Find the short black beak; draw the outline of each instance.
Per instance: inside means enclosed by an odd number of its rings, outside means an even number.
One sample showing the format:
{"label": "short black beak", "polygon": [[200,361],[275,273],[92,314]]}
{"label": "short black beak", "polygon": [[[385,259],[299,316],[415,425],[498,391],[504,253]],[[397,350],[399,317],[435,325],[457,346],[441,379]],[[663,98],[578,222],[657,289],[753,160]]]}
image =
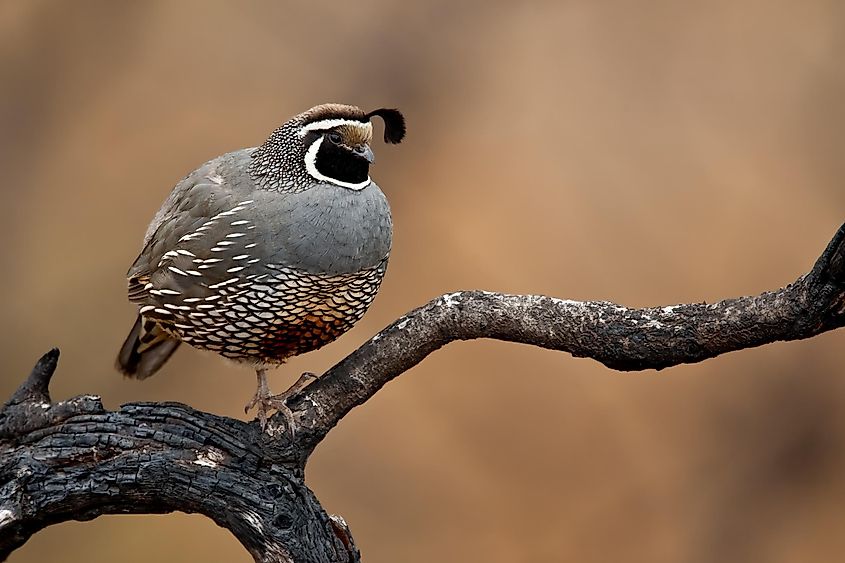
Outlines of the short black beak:
{"label": "short black beak", "polygon": [[374,154],[372,150],[367,144],[356,147],[356,153],[360,156],[365,159],[371,164],[374,162],[375,158]]}

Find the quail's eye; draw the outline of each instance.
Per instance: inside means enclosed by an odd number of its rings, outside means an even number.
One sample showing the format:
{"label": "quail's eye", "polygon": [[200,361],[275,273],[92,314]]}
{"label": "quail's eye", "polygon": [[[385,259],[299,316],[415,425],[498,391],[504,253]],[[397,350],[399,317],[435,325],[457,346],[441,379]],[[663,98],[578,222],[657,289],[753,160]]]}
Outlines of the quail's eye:
{"label": "quail's eye", "polygon": [[341,144],[342,140],[341,136],[339,133],[335,132],[331,132],[328,134],[328,138],[332,143],[337,144]]}

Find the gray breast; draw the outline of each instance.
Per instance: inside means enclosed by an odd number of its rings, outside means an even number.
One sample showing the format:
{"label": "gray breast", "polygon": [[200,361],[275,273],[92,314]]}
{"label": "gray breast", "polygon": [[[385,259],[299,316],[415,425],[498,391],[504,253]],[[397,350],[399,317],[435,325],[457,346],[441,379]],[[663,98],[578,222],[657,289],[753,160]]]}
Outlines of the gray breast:
{"label": "gray breast", "polygon": [[259,237],[266,238],[257,245],[267,251],[266,262],[318,274],[345,274],[357,272],[377,265],[389,254],[392,240],[392,221],[388,204],[384,195],[374,182],[367,187],[358,191],[326,184],[322,184],[297,194],[282,194],[263,191],[256,199],[256,207],[264,217]]}

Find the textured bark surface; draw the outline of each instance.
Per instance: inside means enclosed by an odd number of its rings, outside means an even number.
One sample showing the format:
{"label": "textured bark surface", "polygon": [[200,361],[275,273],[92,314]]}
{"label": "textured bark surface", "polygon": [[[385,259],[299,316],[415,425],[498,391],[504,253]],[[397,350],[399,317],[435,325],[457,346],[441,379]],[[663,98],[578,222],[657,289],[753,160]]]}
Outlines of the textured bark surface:
{"label": "textured bark surface", "polygon": [[88,520],[103,514],[189,512],[204,514],[234,534],[258,562],[355,562],[360,558],[342,520],[327,515],[304,482],[304,461],[284,434],[273,438],[261,432],[257,425],[201,412],[177,403],[128,404],[113,412],[105,411],[98,397],[82,396],[52,405],[46,387],[56,366],[58,350],[46,354],[0,414],[0,560],[25,542],[32,534],[53,523],[71,520]]}
{"label": "textured bark surface", "polygon": [[0,560],[40,529],[65,520],[88,520],[103,514],[187,512],[202,513],[232,532],[258,562],[353,562],[361,559],[343,519],[328,515],[304,483],[304,469],[310,453],[343,416],[440,347],[457,340],[491,338],[529,344],[592,358],[615,370],[661,369],[775,341],[807,338],[845,325],[845,228],[844,224],[809,273],[779,291],[718,302],[632,309],[606,302],[578,302],[540,296],[467,291],[444,295],[400,318],[288,401],[295,421],[292,433],[280,414],[272,418],[266,434],[257,425],[201,412],[177,403],[128,404],[113,412],[105,410],[97,396],[82,396],[52,404],[47,388],[59,355],[55,349],[44,356],[0,413]]}
{"label": "textured bark surface", "polygon": [[511,295],[479,291],[463,291],[444,295],[403,316],[313,382],[292,404],[301,426],[297,433],[302,446],[313,449],[350,409],[362,404],[390,380],[409,370],[434,351],[453,341],[490,338],[539,346],[597,360],[613,370],[628,371],[665,368],[684,363],[695,363],[725,353],[779,341],[805,339],[845,325],[845,225],[841,226],[809,273],[780,290],[708,304],[704,303],[633,309],[608,302],[581,302],[534,295]]}

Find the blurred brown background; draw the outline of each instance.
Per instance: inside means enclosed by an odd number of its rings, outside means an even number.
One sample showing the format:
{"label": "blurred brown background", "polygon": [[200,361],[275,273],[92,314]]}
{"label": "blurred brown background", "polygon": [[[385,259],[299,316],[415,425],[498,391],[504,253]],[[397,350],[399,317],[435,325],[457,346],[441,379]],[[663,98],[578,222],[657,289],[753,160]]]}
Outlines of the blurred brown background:
{"label": "blurred brown background", "polygon": [[[55,345],[63,352],[52,395],[100,393],[108,408],[138,400],[175,400],[235,418],[255,390],[251,371],[184,347],[160,375],[142,384],[120,378],[111,362],[135,315],[125,296],[124,276],[150,218],[175,182],[205,160],[224,152],[260,143],[281,121],[319,102],[401,107],[410,123],[407,142],[396,148],[378,145],[375,177],[392,201],[396,228],[392,265],[374,307],[352,332],[322,351],[298,358],[272,377],[279,391],[303,370],[321,372],[408,309],[446,291],[473,288],[613,301],[634,307],[718,299],[778,288],[808,270],[845,216],[845,28],[845,5],[836,1],[625,2],[621,1],[520,2],[148,2],[3,0],[0,4],[0,165],[2,169],[2,396],[9,396],[40,354]],[[844,332],[800,342],[768,346],[658,373],[622,374],[558,353],[492,341],[455,344],[437,353],[348,416],[314,454],[307,480],[327,508],[346,517],[367,562],[801,562],[838,560],[845,546]],[[232,536],[199,515],[117,516],[47,528],[12,556],[11,562],[251,561]]]}

